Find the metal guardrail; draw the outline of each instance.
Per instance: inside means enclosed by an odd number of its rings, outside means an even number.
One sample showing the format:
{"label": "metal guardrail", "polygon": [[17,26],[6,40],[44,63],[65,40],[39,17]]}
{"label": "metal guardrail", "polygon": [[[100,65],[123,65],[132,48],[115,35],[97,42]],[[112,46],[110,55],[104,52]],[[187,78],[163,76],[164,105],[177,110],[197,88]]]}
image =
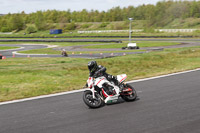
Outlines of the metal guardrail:
{"label": "metal guardrail", "polygon": [[155,31],[164,32],[193,32],[199,29],[155,29]]}
{"label": "metal guardrail", "polygon": [[[129,32],[129,30],[92,30],[90,31],[78,31],[78,33],[105,33],[118,32]],[[138,29],[136,30],[132,30],[132,32],[141,32],[144,30],[142,29]]]}
{"label": "metal guardrail", "polygon": [[[78,31],[78,33],[104,33],[119,32],[129,32],[129,30],[92,30],[90,31]],[[200,30],[200,29],[155,29],[155,31],[164,32],[193,32],[197,30]],[[137,29],[133,30],[130,31],[134,32],[141,32],[144,30],[142,29]]]}

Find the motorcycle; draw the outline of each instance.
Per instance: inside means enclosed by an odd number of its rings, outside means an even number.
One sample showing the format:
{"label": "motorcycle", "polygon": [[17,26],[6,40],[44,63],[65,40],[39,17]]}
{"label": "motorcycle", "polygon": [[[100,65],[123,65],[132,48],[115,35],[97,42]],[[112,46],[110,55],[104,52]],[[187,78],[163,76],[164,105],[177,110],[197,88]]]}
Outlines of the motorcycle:
{"label": "motorcycle", "polygon": [[98,108],[102,106],[104,104],[116,103],[120,97],[126,101],[132,101],[136,100],[137,96],[136,90],[129,84],[124,83],[125,79],[126,81],[127,75],[125,74],[120,74],[122,75],[117,75],[117,79],[119,82],[120,83],[119,86],[115,85],[116,84],[112,81],[109,81],[105,78],[107,77],[101,76],[96,78],[92,77],[89,77],[87,81],[87,87],[89,87],[89,89],[85,90],[83,94],[83,100],[86,105],[91,108]]}
{"label": "motorcycle", "polygon": [[64,56],[68,57],[68,55],[65,49],[63,49],[61,53],[62,56]]}

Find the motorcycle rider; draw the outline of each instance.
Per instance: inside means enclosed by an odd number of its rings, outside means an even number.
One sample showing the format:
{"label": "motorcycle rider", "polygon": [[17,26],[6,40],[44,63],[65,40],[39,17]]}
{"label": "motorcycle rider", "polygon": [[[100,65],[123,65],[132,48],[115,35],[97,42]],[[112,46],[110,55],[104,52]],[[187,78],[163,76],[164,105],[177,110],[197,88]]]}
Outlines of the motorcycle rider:
{"label": "motorcycle rider", "polygon": [[119,86],[121,91],[120,83],[115,76],[111,75],[107,73],[106,72],[106,68],[100,65],[99,64],[98,66],[96,61],[91,61],[89,62],[88,63],[88,68],[90,73],[89,76],[92,77],[96,78],[102,76],[107,77],[105,78],[109,81],[113,81],[115,85]]}

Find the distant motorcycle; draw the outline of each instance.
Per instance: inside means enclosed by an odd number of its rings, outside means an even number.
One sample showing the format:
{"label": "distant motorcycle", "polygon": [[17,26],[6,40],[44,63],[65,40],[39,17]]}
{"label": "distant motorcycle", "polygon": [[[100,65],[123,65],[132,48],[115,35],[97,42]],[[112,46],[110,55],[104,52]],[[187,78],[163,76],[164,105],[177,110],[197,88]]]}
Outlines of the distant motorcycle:
{"label": "distant motorcycle", "polygon": [[63,49],[61,53],[62,56],[64,56],[68,57],[68,55],[65,49]]}
{"label": "distant motorcycle", "polygon": [[126,80],[127,76],[126,74],[121,74],[123,75],[117,75],[117,79],[120,83],[120,85],[118,86],[113,83],[115,82],[109,81],[103,76],[101,76],[97,78],[89,77],[87,81],[87,86],[91,89],[84,91],[83,96],[83,100],[86,105],[91,108],[96,108],[101,107],[104,103],[108,104],[110,103],[117,102],[120,96],[121,97],[126,101],[132,101],[136,100],[137,96],[136,90],[130,85],[123,82]]}

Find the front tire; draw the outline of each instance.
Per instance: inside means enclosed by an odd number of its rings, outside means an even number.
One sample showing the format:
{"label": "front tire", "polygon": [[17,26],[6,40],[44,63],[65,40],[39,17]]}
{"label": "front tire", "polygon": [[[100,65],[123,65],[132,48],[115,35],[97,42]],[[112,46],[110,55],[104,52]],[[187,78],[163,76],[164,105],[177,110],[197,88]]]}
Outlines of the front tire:
{"label": "front tire", "polygon": [[128,89],[131,91],[123,92],[121,95],[121,97],[126,101],[132,101],[136,100],[137,96],[136,90],[130,85],[128,84],[126,84],[124,88],[125,89],[123,90]]}
{"label": "front tire", "polygon": [[95,95],[96,98],[94,99],[91,91],[87,90],[85,92],[84,90],[83,99],[84,103],[90,108],[99,108],[103,103],[103,102],[100,97],[96,92]]}

